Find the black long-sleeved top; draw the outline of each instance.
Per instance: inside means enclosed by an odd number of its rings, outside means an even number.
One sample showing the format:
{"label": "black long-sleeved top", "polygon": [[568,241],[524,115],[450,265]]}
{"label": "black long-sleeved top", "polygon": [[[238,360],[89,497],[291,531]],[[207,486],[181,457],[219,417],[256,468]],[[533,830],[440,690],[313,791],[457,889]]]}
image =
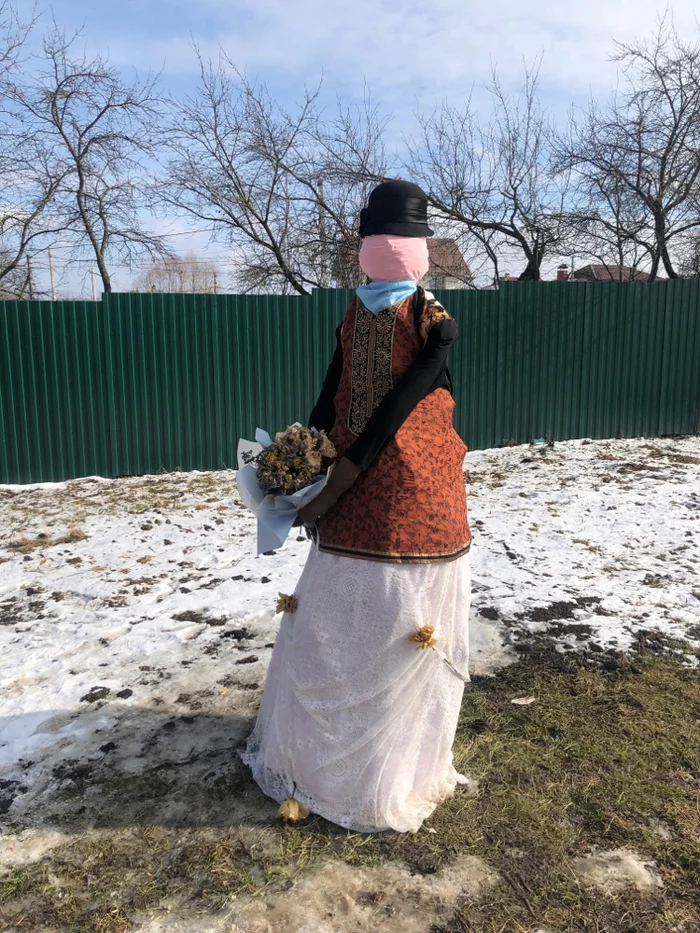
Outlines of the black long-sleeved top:
{"label": "black long-sleeved top", "polygon": [[[418,404],[432,392],[439,388],[446,388],[452,393],[452,384],[447,364],[449,348],[456,338],[458,330],[456,322],[451,318],[436,322],[430,329],[426,342],[415,361],[382,400],[369,419],[362,433],[345,454],[350,461],[364,471],[392,438]],[[309,419],[309,426],[329,432],[335,423],[334,399],[340,382],[343,366],[343,352],[341,340],[342,323],[336,331],[337,343],[333,358],[326,375],[320,395]]]}

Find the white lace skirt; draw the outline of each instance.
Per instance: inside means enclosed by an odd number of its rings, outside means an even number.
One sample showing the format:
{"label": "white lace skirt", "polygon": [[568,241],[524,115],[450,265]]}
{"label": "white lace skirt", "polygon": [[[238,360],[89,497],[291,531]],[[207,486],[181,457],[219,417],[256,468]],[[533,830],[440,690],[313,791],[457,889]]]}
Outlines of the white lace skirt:
{"label": "white lace skirt", "polygon": [[[258,718],[243,758],[264,793],[279,802],[293,795],[313,812],[355,831],[416,831],[427,816],[464,780],[452,766],[452,749],[467,672],[470,589],[469,555],[448,563],[408,565],[378,563],[324,554],[313,547],[297,588],[298,608],[295,614],[285,614],[272,655]],[[436,648],[418,649],[409,636],[424,624],[435,627]]]}

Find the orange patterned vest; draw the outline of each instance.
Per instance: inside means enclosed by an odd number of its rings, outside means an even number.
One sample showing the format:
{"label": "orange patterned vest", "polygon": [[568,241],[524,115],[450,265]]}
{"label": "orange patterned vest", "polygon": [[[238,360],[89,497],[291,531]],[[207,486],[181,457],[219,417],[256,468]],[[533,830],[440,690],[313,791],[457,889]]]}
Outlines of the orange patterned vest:
{"label": "orange patterned vest", "polygon": [[[342,556],[397,563],[422,563],[454,560],[469,550],[471,538],[462,465],[467,448],[453,427],[454,400],[447,389],[439,388],[423,399],[368,468],[318,525],[320,550]],[[372,412],[419,355],[433,315],[437,320],[448,316],[441,306],[427,303],[418,335],[411,297],[373,316],[356,297],[351,301],[342,327],[343,371],[335,399],[336,423],[329,434],[341,458],[363,430]]]}

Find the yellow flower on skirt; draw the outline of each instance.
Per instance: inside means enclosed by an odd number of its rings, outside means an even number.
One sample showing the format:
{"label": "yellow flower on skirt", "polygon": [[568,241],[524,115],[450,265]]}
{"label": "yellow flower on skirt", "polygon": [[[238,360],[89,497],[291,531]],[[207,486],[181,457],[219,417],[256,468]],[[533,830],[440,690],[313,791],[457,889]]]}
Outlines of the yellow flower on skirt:
{"label": "yellow flower on skirt", "polygon": [[437,644],[437,640],[434,636],[434,626],[424,625],[409,636],[410,640],[417,643],[417,650],[430,648]]}

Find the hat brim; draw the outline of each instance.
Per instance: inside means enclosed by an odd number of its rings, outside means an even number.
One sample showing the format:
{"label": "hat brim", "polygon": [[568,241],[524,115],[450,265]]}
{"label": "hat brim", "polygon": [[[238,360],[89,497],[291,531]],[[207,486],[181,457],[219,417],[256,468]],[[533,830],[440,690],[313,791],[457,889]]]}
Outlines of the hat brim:
{"label": "hat brim", "polygon": [[426,238],[434,236],[434,232],[427,224],[407,222],[391,222],[371,221],[365,223],[360,232],[361,237],[386,234],[401,236]]}

